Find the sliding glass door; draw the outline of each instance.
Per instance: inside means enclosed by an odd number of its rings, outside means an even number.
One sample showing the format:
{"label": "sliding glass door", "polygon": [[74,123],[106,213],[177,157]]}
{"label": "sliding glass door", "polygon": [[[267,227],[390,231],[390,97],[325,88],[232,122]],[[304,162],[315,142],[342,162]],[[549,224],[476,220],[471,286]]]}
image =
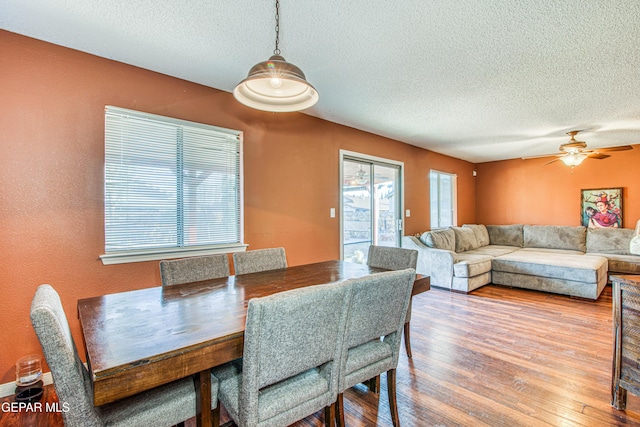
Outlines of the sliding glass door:
{"label": "sliding glass door", "polygon": [[342,207],[341,218],[342,240],[342,258],[347,261],[366,264],[369,245],[394,246],[399,246],[402,234],[401,195],[401,164],[387,163],[381,160],[372,160],[371,158],[343,155],[342,162]]}

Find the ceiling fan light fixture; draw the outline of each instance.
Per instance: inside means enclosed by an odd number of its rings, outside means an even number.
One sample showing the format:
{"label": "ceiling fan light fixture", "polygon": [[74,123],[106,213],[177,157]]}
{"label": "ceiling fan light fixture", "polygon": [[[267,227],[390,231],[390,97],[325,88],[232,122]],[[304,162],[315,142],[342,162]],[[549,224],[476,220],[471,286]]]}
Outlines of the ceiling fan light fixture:
{"label": "ceiling fan light fixture", "polygon": [[274,54],[267,60],[254,65],[250,70],[247,77],[236,86],[233,92],[235,98],[244,105],[256,109],[273,112],[288,112],[299,111],[313,106],[319,99],[318,93],[315,89],[306,79],[304,74],[300,68],[288,62],[280,55],[279,44],[279,1],[276,0],[276,37]]}
{"label": "ceiling fan light fixture", "polygon": [[367,184],[368,180],[366,171],[363,170],[361,165],[360,168],[355,174],[355,180],[356,184],[360,185],[364,185]]}
{"label": "ceiling fan light fixture", "polygon": [[580,153],[570,153],[566,155],[560,158],[560,159],[565,165],[570,166],[577,166],[581,164],[588,156],[586,154]]}

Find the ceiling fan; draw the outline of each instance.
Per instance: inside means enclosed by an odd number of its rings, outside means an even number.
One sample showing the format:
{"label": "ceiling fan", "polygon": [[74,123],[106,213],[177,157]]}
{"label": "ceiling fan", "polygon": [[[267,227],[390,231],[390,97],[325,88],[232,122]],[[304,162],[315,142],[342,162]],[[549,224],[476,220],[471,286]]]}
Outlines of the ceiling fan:
{"label": "ceiling fan", "polygon": [[573,167],[582,163],[586,158],[599,159],[604,159],[611,156],[607,154],[602,154],[603,152],[624,151],[633,149],[633,147],[629,145],[619,146],[606,148],[602,148],[595,150],[588,150],[586,142],[576,140],[575,136],[581,131],[577,130],[566,132],[571,137],[569,141],[559,147],[560,153],[551,155],[558,157],[544,164],[547,165],[556,161],[561,160],[565,165]]}

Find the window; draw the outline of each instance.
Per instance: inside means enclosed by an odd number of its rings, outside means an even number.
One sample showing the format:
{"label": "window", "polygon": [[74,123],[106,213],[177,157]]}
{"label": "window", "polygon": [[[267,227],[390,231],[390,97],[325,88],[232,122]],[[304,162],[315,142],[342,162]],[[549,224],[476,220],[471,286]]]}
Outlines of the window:
{"label": "window", "polygon": [[456,190],[457,175],[432,170],[430,173],[430,187],[431,229],[444,228],[457,225],[456,202],[457,197]]}
{"label": "window", "polygon": [[104,264],[109,264],[244,250],[243,237],[241,160],[242,156],[241,132],[108,106],[105,111],[105,255],[100,256]]}

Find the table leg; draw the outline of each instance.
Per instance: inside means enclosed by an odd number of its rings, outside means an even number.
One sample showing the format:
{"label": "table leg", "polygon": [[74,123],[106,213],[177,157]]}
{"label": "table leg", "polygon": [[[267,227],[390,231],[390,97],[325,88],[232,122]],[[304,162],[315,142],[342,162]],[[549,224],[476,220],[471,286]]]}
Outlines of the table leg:
{"label": "table leg", "polygon": [[618,410],[626,410],[627,391],[620,386],[620,380],[622,375],[621,371],[622,367],[622,343],[623,339],[622,324],[622,291],[620,286],[620,282],[614,280],[612,284],[613,316],[613,361],[612,366],[611,405]]}
{"label": "table leg", "polygon": [[624,411],[626,408],[627,395],[627,391],[620,386],[618,381],[612,388],[612,397],[611,404],[615,409]]}
{"label": "table leg", "polygon": [[196,393],[196,419],[198,427],[208,427],[212,426],[211,401],[211,376],[209,369],[197,373],[194,378]]}

